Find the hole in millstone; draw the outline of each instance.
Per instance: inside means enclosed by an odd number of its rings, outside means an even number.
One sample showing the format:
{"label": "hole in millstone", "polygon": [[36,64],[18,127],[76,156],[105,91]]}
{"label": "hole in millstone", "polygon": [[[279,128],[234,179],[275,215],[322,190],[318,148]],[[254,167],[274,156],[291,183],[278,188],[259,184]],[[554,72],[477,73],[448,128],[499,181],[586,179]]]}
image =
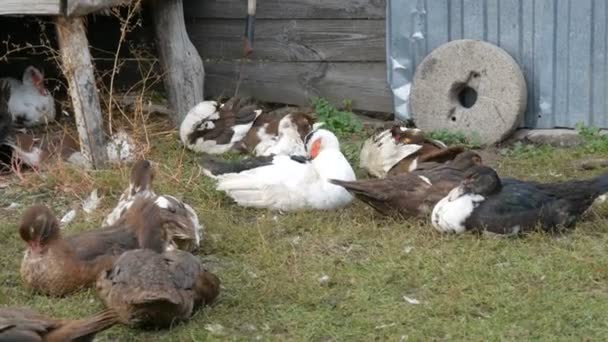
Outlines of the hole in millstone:
{"label": "hole in millstone", "polygon": [[477,99],[477,91],[469,86],[465,85],[458,93],[458,100],[461,105],[466,108],[470,108],[476,103]]}
{"label": "hole in millstone", "polygon": [[451,119],[451,121],[455,122],[456,121],[456,117],[452,116]]}

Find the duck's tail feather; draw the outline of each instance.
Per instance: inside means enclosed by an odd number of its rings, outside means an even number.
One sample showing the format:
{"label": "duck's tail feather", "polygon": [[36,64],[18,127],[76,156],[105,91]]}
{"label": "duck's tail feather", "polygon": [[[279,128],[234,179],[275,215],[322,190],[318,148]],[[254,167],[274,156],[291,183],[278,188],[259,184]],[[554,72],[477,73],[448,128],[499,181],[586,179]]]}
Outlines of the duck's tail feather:
{"label": "duck's tail feather", "polygon": [[263,156],[247,158],[239,161],[230,161],[208,154],[204,154],[201,158],[200,163],[206,175],[210,177],[214,178],[220,175],[231,173],[236,173],[272,164],[273,156]]}
{"label": "duck's tail feather", "polygon": [[113,309],[106,309],[91,317],[81,320],[72,321],[57,329],[51,332],[45,336],[45,341],[72,341],[83,340],[88,337],[91,337],[97,333],[111,327],[119,322],[119,316]]}

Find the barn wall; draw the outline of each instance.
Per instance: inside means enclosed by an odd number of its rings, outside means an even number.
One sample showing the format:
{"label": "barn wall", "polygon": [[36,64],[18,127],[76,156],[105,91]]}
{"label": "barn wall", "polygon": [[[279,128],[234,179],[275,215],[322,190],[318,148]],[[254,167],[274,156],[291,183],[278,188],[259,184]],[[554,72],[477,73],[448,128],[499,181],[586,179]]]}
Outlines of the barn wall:
{"label": "barn wall", "polygon": [[386,80],[385,18],[386,4],[384,0],[289,0],[270,0],[258,1],[256,17],[254,51],[249,60],[241,62],[246,9],[246,0],[184,0],[187,28],[191,39],[204,60],[206,75],[206,96],[233,95],[240,76],[239,94],[250,95],[265,101],[306,105],[314,96],[322,96],[338,104],[345,99],[351,100],[355,109],[383,112],[392,112],[392,98]]}

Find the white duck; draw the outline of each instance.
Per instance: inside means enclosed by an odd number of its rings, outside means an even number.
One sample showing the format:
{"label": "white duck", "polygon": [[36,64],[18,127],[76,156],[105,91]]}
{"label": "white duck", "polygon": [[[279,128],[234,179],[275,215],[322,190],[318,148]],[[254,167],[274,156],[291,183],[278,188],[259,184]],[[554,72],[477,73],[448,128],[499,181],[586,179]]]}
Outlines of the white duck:
{"label": "white duck", "polygon": [[219,107],[217,101],[205,101],[198,104],[190,110],[180,125],[180,138],[184,146],[196,152],[202,152],[212,154],[219,154],[227,152],[232,148],[234,144],[242,140],[252,126],[257,117],[263,112],[254,105],[248,105],[246,101],[234,97]]}
{"label": "white duck", "polygon": [[352,201],[352,196],[343,188],[330,183],[329,179],[335,179],[351,181],[356,179],[352,168],[340,150],[339,142],[336,136],[328,130],[320,129],[312,132],[308,137],[306,145],[309,159],[299,156],[278,155],[269,160],[266,165],[255,167],[251,169],[237,173],[230,173],[217,176],[218,181],[217,190],[225,192],[240,205],[248,207],[267,208],[283,211],[291,211],[303,209],[312,209],[329,210],[345,206]]}
{"label": "white duck", "polygon": [[102,226],[110,226],[117,222],[133,204],[138,197],[155,198],[155,204],[160,208],[175,214],[182,216],[190,222],[187,226],[179,227],[174,226],[166,228],[171,236],[171,243],[168,247],[168,251],[177,248],[185,250],[192,251],[199,247],[204,227],[200,223],[197,215],[193,208],[187,204],[170,195],[163,195],[159,196],[152,190],[151,186],[154,176],[153,167],[151,162],[147,160],[140,160],[134,164],[131,171],[129,187],[122,194],[117,205],[105,219]]}
{"label": "white duck", "polygon": [[48,123],[54,121],[56,116],[55,105],[53,97],[44,85],[44,76],[42,72],[33,66],[28,66],[25,70],[21,81],[13,78],[3,78],[2,81],[7,82],[10,87],[11,94],[9,102],[9,109],[16,123],[29,127]]}

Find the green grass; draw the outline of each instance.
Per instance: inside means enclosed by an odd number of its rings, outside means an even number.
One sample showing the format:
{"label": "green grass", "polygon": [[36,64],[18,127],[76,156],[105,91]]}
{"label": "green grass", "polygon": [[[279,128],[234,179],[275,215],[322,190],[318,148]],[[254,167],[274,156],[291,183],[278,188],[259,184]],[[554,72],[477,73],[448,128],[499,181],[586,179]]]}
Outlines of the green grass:
{"label": "green grass", "polygon": [[[191,321],[167,330],[151,332],[115,327],[100,335],[101,341],[284,340],[415,340],[603,340],[608,333],[605,316],[608,309],[608,243],[607,206],[603,205],[591,211],[571,234],[556,237],[538,233],[524,237],[502,239],[476,235],[446,236],[436,233],[425,220],[398,221],[381,217],[357,201],[346,209],[327,212],[302,212],[283,215],[268,211],[239,208],[213,189],[213,182],[199,174],[196,155],[178,149],[175,136],[155,139],[149,158],[160,163],[155,183],[158,192],[178,195],[194,206],[206,228],[203,245],[198,254],[222,280],[222,294],[215,306],[198,311]],[[128,172],[126,168],[90,173],[90,180],[78,171],[54,172],[32,177],[27,184],[2,190],[1,204],[17,202],[25,206],[39,201],[50,205],[62,215],[96,186],[104,196],[102,207],[87,221],[80,212],[78,220],[64,230],[66,234],[97,227],[126,185]],[[20,285],[19,268],[24,245],[16,233],[20,210],[0,210],[3,223],[0,234],[0,305],[26,306],[56,317],[76,318],[91,314],[103,308],[92,289],[60,299],[30,294]],[[603,156],[601,152],[589,152],[586,147],[567,149],[513,147],[500,153],[493,163],[503,175],[545,181],[594,175],[600,171],[578,171],[575,163],[582,158]],[[408,303],[403,296],[421,301],[418,305]]]}

